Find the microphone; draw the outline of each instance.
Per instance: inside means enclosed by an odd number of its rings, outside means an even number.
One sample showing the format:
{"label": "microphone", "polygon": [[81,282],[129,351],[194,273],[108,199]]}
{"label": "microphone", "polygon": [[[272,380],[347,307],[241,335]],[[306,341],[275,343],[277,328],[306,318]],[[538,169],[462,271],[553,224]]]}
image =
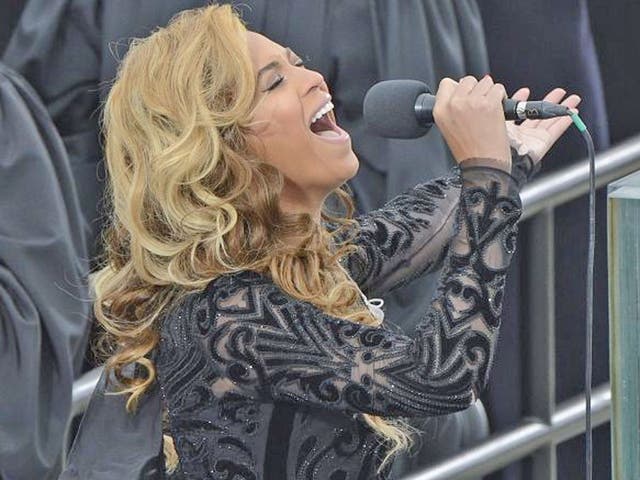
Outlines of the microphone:
{"label": "microphone", "polygon": [[[375,84],[366,93],[363,106],[363,115],[368,129],[383,137],[408,139],[417,138],[426,134],[434,122],[433,113],[435,98],[425,83],[415,80],[387,80]],[[541,119],[570,115],[570,111],[568,107],[544,101],[520,101],[506,98],[503,103],[506,120]]]}

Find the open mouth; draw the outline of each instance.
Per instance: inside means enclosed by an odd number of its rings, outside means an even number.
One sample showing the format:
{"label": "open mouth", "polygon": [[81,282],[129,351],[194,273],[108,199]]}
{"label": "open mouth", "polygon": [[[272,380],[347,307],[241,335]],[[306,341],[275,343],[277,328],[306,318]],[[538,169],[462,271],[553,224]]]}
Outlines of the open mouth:
{"label": "open mouth", "polygon": [[337,127],[332,111],[329,111],[321,116],[318,120],[314,121],[310,126],[310,130],[316,135],[327,138],[337,138],[342,136],[342,130]]}

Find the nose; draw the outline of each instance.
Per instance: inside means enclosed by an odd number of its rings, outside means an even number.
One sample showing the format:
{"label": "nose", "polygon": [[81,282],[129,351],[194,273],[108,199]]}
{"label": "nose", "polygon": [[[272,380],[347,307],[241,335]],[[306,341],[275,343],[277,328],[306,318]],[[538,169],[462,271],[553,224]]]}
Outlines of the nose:
{"label": "nose", "polygon": [[324,92],[328,93],[328,87],[326,83],[322,74],[314,70],[310,69],[301,69],[302,78],[304,83],[303,86],[303,94],[306,95],[313,92],[318,89]]}

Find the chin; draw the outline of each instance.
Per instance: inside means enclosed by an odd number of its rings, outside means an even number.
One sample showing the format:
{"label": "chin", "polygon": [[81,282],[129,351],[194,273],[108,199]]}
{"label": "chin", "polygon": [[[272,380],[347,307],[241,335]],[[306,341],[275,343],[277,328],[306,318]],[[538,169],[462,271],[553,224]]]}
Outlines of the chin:
{"label": "chin", "polygon": [[340,167],[339,171],[334,170],[333,172],[332,179],[325,183],[325,189],[328,193],[341,186],[356,175],[359,169],[359,161],[356,155],[352,152],[340,160]]}
{"label": "chin", "polygon": [[349,164],[351,168],[350,167],[350,172],[348,176],[344,181],[346,181],[354,177],[357,173],[359,169],[359,160],[353,151],[352,151],[348,157],[347,156],[347,161]]}

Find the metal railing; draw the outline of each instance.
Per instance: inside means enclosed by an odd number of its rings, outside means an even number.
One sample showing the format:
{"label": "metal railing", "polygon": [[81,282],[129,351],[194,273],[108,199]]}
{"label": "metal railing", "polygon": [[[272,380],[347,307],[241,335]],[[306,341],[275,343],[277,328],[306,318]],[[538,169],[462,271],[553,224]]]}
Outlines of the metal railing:
{"label": "metal railing", "polygon": [[[561,404],[549,423],[533,418],[525,418],[519,426],[492,436],[488,439],[456,455],[431,466],[426,470],[403,478],[403,480],[447,480],[477,478],[495,471],[532,454],[542,448],[560,443],[584,431],[586,405],[584,395]],[[592,390],[592,423],[594,427],[610,420],[611,397],[609,383]],[[552,477],[544,477],[538,475],[531,477],[537,480],[547,480]]]}
{"label": "metal railing", "polygon": [[[530,218],[545,209],[551,209],[574,199],[588,192],[589,163],[587,158],[570,166],[556,172],[544,175],[523,188],[521,195],[524,210],[523,219]],[[640,169],[640,134],[625,141],[596,156],[596,186],[600,187]]]}
{"label": "metal railing", "polygon": [[[493,472],[513,462],[531,456],[532,479],[537,480],[556,480],[556,445],[585,431],[586,401],[583,395],[555,406],[554,259],[553,209],[588,192],[588,158],[560,171],[545,175],[525,187],[521,193],[524,210],[523,219],[528,219],[530,224],[527,257],[538,259],[528,267],[526,286],[528,297],[525,321],[529,329],[528,341],[529,369],[527,381],[530,411],[520,424],[512,429],[495,434],[473,447],[431,466],[419,473],[410,475],[404,480],[462,480]],[[640,168],[640,134],[596,156],[596,183],[599,188]],[[592,399],[592,421],[594,427],[609,421],[611,416],[611,396],[609,383],[593,388]],[[97,369],[86,374],[74,383],[72,413],[77,416],[85,409],[100,373]]]}

